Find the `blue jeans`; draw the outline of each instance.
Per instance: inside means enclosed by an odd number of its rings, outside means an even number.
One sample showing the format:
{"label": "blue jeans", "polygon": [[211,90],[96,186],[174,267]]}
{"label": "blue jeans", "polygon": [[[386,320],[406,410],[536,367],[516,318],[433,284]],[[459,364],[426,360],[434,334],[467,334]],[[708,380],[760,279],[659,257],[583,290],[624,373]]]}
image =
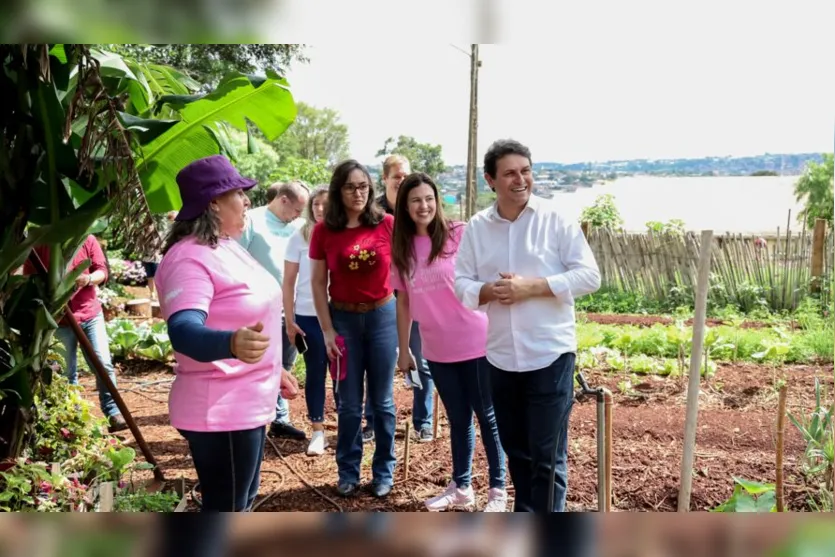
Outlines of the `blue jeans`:
{"label": "blue jeans", "polygon": [[[430,374],[428,362],[423,358],[422,345],[418,323],[413,321],[410,336],[410,349],[416,361],[423,389],[413,389],[413,404],[412,417],[414,430],[418,432],[433,425],[433,403],[434,385],[432,375]],[[370,401],[366,395],[365,413],[366,427],[373,428],[374,421],[371,409]]]}
{"label": "blue jeans", "polygon": [[491,488],[505,488],[505,460],[499,437],[490,389],[490,373],[485,357],[465,361],[450,363],[429,362],[429,368],[438,390],[439,396],[445,407],[450,426],[450,437],[453,468],[453,479],[458,487],[465,488],[471,484],[472,470],[472,462],[475,446],[475,428],[472,413],[476,414],[481,431],[482,442],[487,456],[489,468],[489,483]]}
{"label": "blue jeans", "polygon": [[188,513],[181,516],[170,513],[158,513],[154,519],[157,525],[157,530],[160,534],[159,552],[153,553],[161,557],[225,557],[229,555],[230,535],[230,524],[231,520],[227,514],[221,513],[208,513],[204,514]]}
{"label": "blue jeans", "polygon": [[[328,359],[322,331],[317,316],[295,315],[296,322],[304,333],[308,349],[303,356],[306,368],[305,385],[305,396],[309,420],[313,423],[320,423],[324,421],[325,394],[327,377],[329,373],[328,368]],[[335,403],[339,406],[338,394],[334,393]]]}
{"label": "blue jeans", "polygon": [[[114,385],[118,384],[113,366],[106,327],[103,313],[99,312],[96,316],[78,324],[89,340],[95,353],[103,365]],[[65,326],[58,329],[55,334],[56,338],[60,341],[58,349],[59,354],[64,358],[66,366],[64,373],[71,385],[78,385],[77,357],[78,341],[71,327]],[[85,353],[85,361],[95,376],[101,410],[107,418],[121,414],[112,396],[93,368],[93,365]]]}
{"label": "blue jeans", "polygon": [[[284,316],[282,319],[282,367],[289,372],[292,371],[298,352],[295,345],[291,344],[286,333],[285,322]],[[283,398],[280,393],[277,395],[276,410],[276,416],[273,421],[276,423],[281,423],[290,424],[289,406],[287,401]]]}
{"label": "blue jeans", "polygon": [[338,431],[336,457],[340,482],[359,484],[363,448],[361,432],[363,407],[364,378],[368,379],[368,391],[373,414],[376,443],[372,463],[373,482],[377,484],[392,485],[396,461],[394,443],[396,417],[393,396],[393,384],[397,345],[396,314],[396,304],[393,299],[381,307],[364,313],[356,313],[332,309],[332,320],[336,333],[344,337],[347,351],[347,376],[339,385]]}
{"label": "blue jeans", "polygon": [[[567,483],[568,422],[573,402],[575,353],[568,353],[561,356],[547,367],[529,372],[507,371],[497,368],[488,362],[491,372],[492,394],[497,424],[502,445],[507,454],[509,471],[515,488],[514,512],[562,512],[565,506]],[[556,477],[551,485],[551,461],[556,453]],[[548,509],[549,493],[553,490],[554,495],[553,509]]]}
{"label": "blue jeans", "polygon": [[260,471],[263,458],[266,428],[262,426],[253,429],[223,432],[198,432],[178,430],[188,443],[201,489],[203,511],[232,512],[240,512],[250,510],[257,495],[260,484]]}

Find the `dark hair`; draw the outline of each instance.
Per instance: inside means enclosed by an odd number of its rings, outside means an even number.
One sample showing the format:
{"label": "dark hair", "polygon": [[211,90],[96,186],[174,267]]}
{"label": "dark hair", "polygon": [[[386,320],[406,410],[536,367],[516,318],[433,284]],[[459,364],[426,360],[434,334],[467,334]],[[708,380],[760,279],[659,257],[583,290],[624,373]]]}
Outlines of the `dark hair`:
{"label": "dark hair", "polygon": [[531,165],[532,163],[530,150],[518,141],[510,139],[501,139],[496,141],[490,146],[485,154],[483,164],[484,172],[492,178],[496,179],[497,164],[498,160],[508,155],[516,154],[526,157]]}
{"label": "dark hair", "polygon": [[396,203],[393,235],[392,242],[392,261],[397,268],[404,281],[408,280],[416,263],[416,256],[413,239],[417,231],[416,226],[409,213],[408,195],[410,191],[424,184],[432,188],[436,203],[436,212],[433,220],[428,227],[428,232],[431,242],[431,248],[427,263],[432,263],[438,256],[449,257],[453,253],[445,253],[444,249],[450,234],[450,224],[443,213],[442,204],[437,186],[429,175],[421,172],[411,174],[404,180],[399,189]]}
{"label": "dark hair", "polygon": [[367,169],[356,160],[348,159],[338,164],[333,172],[328,191],[328,202],[324,220],[326,226],[332,230],[342,230],[347,226],[348,216],[342,198],[342,188],[347,183],[350,173],[355,170],[360,170],[367,178],[369,187],[367,200],[364,208],[359,217],[360,225],[375,226],[383,220],[385,213],[375,199],[373,184],[371,177]]}
{"label": "dark hair", "polygon": [[164,255],[178,242],[190,236],[194,236],[196,240],[199,244],[206,245],[213,248],[218,245],[220,234],[220,220],[215,212],[208,207],[202,214],[193,220],[185,221],[175,221],[171,227],[165,240],[165,244],[162,250],[162,255]]}

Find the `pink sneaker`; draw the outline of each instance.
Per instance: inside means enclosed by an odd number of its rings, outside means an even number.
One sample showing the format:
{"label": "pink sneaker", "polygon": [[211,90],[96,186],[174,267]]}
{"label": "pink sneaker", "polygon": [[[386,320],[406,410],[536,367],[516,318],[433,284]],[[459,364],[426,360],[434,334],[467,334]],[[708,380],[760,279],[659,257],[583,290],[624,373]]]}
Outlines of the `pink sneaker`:
{"label": "pink sneaker", "polygon": [[451,507],[472,507],[475,503],[475,497],[471,485],[464,489],[459,489],[455,481],[452,481],[443,493],[425,501],[425,505],[428,510],[432,512],[437,512],[445,510]]}
{"label": "pink sneaker", "polygon": [[506,490],[499,488],[491,488],[488,493],[488,501],[483,512],[506,512],[507,502],[508,498]]}

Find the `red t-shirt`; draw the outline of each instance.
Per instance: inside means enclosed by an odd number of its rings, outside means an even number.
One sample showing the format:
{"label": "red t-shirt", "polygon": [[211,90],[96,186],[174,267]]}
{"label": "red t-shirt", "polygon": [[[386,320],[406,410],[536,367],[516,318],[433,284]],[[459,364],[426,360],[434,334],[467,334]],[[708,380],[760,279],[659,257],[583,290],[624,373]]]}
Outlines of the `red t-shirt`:
{"label": "red t-shirt", "polygon": [[[97,297],[96,288],[93,284],[79,289],[70,299],[67,307],[79,323],[86,321],[96,316],[102,309]],[[67,268],[67,273],[74,269],[87,259],[91,259],[91,264],[81,275],[91,274],[97,271],[103,271],[107,277],[107,267],[104,254],[97,240],[93,235],[89,235],[84,242]],[[33,249],[40,257],[45,267],[49,269],[49,246],[38,246]],[[36,274],[36,268],[27,258],[24,268],[24,274]],[[67,325],[66,319],[63,317],[59,325]]]}
{"label": "red t-shirt", "polygon": [[311,234],[309,254],[311,260],[325,260],[330,280],[329,293],[331,300],[344,303],[370,303],[384,298],[393,292],[390,282],[391,246],[394,218],[386,214],[384,218],[376,227],[362,226],[335,231],[326,227],[324,222],[317,223]]}

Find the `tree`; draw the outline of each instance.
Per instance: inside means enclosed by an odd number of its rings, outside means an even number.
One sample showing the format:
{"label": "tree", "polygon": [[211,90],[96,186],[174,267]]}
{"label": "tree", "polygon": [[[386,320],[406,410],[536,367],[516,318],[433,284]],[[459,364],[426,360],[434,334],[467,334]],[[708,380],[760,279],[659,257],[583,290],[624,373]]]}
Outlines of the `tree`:
{"label": "tree", "polygon": [[612,194],[604,194],[597,197],[592,205],[583,209],[580,219],[581,223],[588,222],[591,226],[595,227],[616,229],[622,226],[623,220],[616,205]]}
{"label": "tree", "polygon": [[405,156],[410,162],[411,170],[417,172],[424,172],[429,175],[435,177],[444,172],[446,168],[442,155],[442,146],[419,143],[413,137],[400,135],[395,143],[394,138],[388,138],[385,142],[383,148],[378,151],[376,157],[386,156],[392,154],[397,154]]}
{"label": "tree", "polygon": [[173,67],[186,72],[194,79],[207,86],[215,86],[225,74],[231,71],[251,73],[270,68],[275,69],[286,68],[294,61],[307,62],[304,45],[292,44],[163,44],[149,45],[137,44],[117,45],[100,45],[106,49],[134,59],[141,63],[155,63]]}
{"label": "tree", "polygon": [[831,225],[833,221],[833,204],[835,204],[833,154],[829,153],[823,155],[823,163],[809,162],[804,173],[795,184],[794,192],[798,202],[804,201],[804,209],[798,214],[798,220],[802,223],[805,218],[809,229],[814,227],[816,218],[826,219]]}
{"label": "tree", "polygon": [[[66,262],[71,260],[96,220],[109,213],[120,222],[125,234],[139,244],[146,230],[153,225],[132,156],[129,135],[120,123],[117,99],[106,91],[105,69],[84,45],[11,44],[0,46],[0,89],[9,93],[7,102],[0,105],[0,248],[0,460],[18,456],[23,446],[23,437],[33,418],[33,400],[43,383],[50,383],[52,371],[45,363],[56,324],[75,289],[75,280],[87,267],[86,263],[66,273]],[[48,273],[22,276],[13,273],[23,265],[36,245],[49,245]]]}
{"label": "tree", "polygon": [[298,101],[297,106],[298,111],[295,121],[279,139],[272,143],[280,157],[285,158],[291,157],[312,160],[321,159],[329,165],[334,165],[348,157],[349,139],[347,126],[340,122],[340,116],[338,112],[329,108],[317,108]]}

